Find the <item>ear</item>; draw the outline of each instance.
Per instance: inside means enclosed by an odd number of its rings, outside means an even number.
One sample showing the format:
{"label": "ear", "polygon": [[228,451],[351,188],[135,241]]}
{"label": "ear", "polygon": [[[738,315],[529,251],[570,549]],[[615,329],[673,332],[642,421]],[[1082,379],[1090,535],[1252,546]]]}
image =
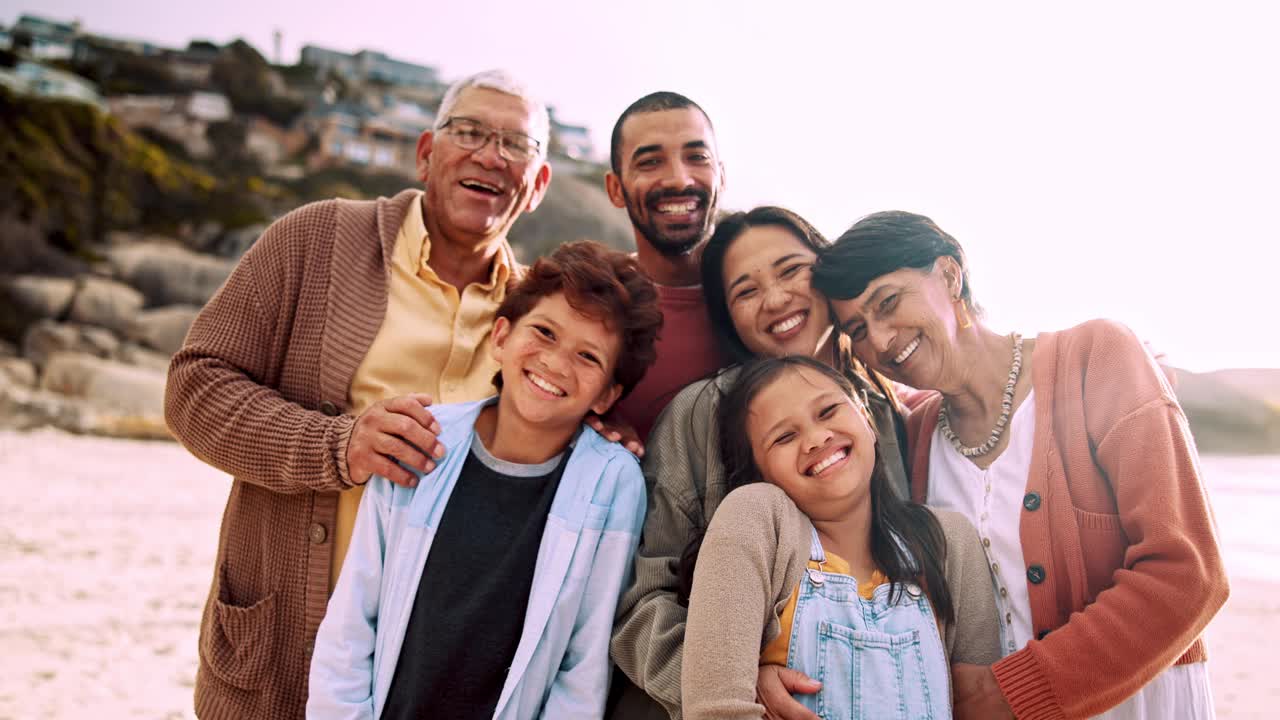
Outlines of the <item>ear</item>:
{"label": "ear", "polygon": [[426,182],[428,177],[429,167],[429,158],[433,144],[434,134],[432,130],[427,130],[422,133],[419,138],[417,143],[415,161],[415,167],[418,179],[422,182]]}
{"label": "ear", "polygon": [[605,188],[610,200],[615,207],[620,208],[626,208],[625,198],[620,178],[610,170],[605,177]]}
{"label": "ear", "polygon": [[533,212],[538,206],[542,200],[549,185],[552,173],[552,169],[549,162],[544,162],[535,177],[534,182],[533,189],[524,212]]}
{"label": "ear", "polygon": [[491,354],[494,360],[501,364],[502,360],[502,350],[511,333],[512,326],[508,318],[504,317],[498,317],[495,321],[492,331],[492,339]]}
{"label": "ear", "polygon": [[718,193],[723,192],[727,181],[727,176],[725,167],[722,161],[718,161],[720,181],[718,188]]}
{"label": "ear", "polygon": [[963,272],[957,261],[953,257],[944,255],[938,258],[935,262],[935,267],[941,271],[950,298],[955,299],[959,297],[963,288]]}
{"label": "ear", "polygon": [[620,396],[622,392],[622,386],[619,384],[613,384],[612,386],[605,388],[595,402],[592,404],[591,409],[596,415],[604,416],[617,400]]}

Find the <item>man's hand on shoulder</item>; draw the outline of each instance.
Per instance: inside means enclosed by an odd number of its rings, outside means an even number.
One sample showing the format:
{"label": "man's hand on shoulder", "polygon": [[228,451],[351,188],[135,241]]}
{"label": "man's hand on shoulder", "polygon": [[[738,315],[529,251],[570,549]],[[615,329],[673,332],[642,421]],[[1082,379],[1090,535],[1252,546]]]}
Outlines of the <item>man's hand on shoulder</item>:
{"label": "man's hand on shoulder", "polygon": [[355,485],[363,485],[375,474],[381,475],[396,484],[406,487],[415,487],[418,482],[417,476],[397,464],[397,460],[426,474],[435,468],[435,461],[445,456],[445,448],[437,439],[441,431],[439,424],[424,406],[431,404],[433,398],[429,394],[416,393],[380,401],[371,406],[357,418],[349,441],[347,453],[348,476]]}

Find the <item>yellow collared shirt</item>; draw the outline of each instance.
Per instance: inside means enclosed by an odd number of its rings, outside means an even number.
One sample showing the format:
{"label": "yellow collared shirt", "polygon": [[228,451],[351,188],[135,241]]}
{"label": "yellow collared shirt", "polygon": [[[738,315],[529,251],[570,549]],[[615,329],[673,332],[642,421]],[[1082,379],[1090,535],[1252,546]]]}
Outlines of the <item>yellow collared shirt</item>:
{"label": "yellow collared shirt", "polygon": [[[374,340],[352,379],[349,395],[351,413],[359,414],[380,400],[418,392],[430,393],[436,405],[481,399],[497,391],[491,382],[499,367],[491,352],[491,332],[496,311],[505,296],[507,281],[517,269],[511,249],[505,242],[495,259],[487,284],[469,284],[460,295],[454,286],[441,280],[429,264],[431,246],[424,220],[421,198],[411,206],[397,237],[392,258],[386,315]],[[339,495],[330,589],[335,585],[348,548],[363,487],[355,487]]]}

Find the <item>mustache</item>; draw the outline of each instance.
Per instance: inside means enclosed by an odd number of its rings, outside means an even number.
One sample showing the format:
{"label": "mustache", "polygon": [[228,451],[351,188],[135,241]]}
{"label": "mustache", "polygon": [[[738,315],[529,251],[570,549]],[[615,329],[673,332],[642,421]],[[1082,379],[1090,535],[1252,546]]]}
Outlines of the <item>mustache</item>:
{"label": "mustache", "polygon": [[651,207],[664,200],[672,199],[697,198],[704,207],[709,201],[710,194],[707,190],[695,187],[678,190],[656,190],[651,192],[645,196],[645,200],[646,206]]}

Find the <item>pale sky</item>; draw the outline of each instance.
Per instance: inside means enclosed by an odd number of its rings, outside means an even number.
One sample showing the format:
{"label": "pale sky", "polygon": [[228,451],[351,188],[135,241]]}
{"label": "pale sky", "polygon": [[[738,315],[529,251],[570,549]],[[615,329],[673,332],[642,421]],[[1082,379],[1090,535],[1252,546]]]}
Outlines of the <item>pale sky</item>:
{"label": "pale sky", "polygon": [[273,29],[283,31],[283,62],[296,62],[302,44],[352,51],[367,48],[439,68],[446,81],[489,67],[506,67],[538,89],[565,122],[588,125],[602,150],[618,114],[633,100],[655,89],[677,90],[703,105],[715,124],[729,183],[721,204],[738,210],[769,202],[795,209],[833,238],[863,214],[897,208],[930,215],[966,247],[973,270],[974,292],[998,329],[1028,332],[1061,328],[1098,315],[1122,320],[1170,356],[1172,364],[1200,371],[1223,367],[1280,367],[1280,278],[1280,233],[1271,217],[1280,205],[1280,9],[1275,3],[1095,2],[1045,3],[727,2],[648,0],[641,2],[400,2],[331,3],[291,0],[222,0],[216,3],[128,0],[0,0],[0,23],[11,25],[22,12],[82,21],[88,32],[135,37],[179,47],[195,36],[223,43],[242,36],[271,58]]}

